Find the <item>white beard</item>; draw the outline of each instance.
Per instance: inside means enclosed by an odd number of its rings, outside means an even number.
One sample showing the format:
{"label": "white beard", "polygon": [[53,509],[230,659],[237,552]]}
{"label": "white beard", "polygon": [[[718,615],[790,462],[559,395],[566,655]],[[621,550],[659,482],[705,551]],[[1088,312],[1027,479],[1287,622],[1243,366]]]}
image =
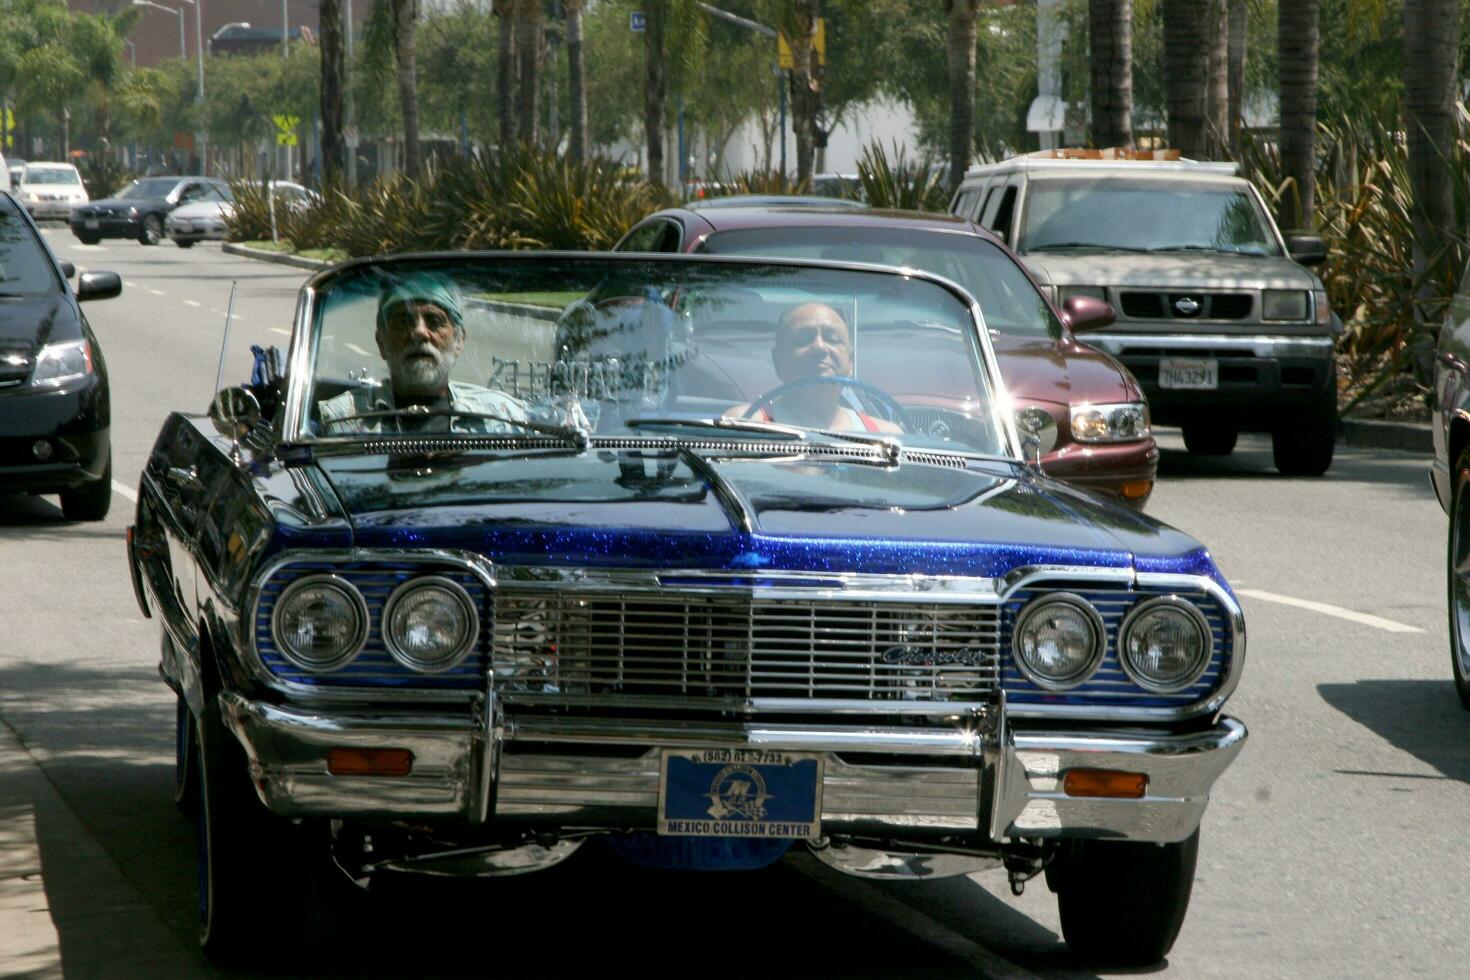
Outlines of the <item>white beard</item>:
{"label": "white beard", "polygon": [[430,344],[403,351],[393,373],[393,384],[396,393],[412,397],[434,397],[445,390],[454,358]]}

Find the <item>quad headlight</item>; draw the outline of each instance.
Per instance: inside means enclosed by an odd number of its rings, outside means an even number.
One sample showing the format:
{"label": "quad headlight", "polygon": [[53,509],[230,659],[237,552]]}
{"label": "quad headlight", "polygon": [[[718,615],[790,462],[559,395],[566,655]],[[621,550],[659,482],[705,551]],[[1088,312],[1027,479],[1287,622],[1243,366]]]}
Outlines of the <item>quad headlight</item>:
{"label": "quad headlight", "polygon": [[312,575],[294,582],[283,591],[276,605],[272,619],[273,635],[278,648],[286,659],[309,672],[329,672],[344,665],[356,656],[366,642],[368,630],[368,612],[362,595],[346,580],[334,575]]}
{"label": "quad headlight", "polygon": [[1096,671],[1105,651],[1106,634],[1103,622],[1097,611],[1083,598],[1066,593],[1057,593],[1035,600],[1020,611],[1013,634],[1012,649],[1017,664],[1026,677],[1038,686],[1051,690],[1064,690],[1083,683]]}
{"label": "quad headlight", "polygon": [[382,633],[385,646],[398,661],[417,671],[435,673],[449,670],[461,662],[473,646],[478,635],[479,619],[475,604],[464,588],[448,578],[431,576],[409,580],[395,590],[384,607]]}
{"label": "quad headlight", "polygon": [[1262,319],[1270,321],[1303,321],[1308,320],[1310,293],[1303,290],[1290,290],[1268,289],[1262,292]]}
{"label": "quad headlight", "polygon": [[1077,442],[1094,443],[1136,441],[1146,438],[1150,432],[1150,422],[1146,403],[1142,402],[1107,404],[1088,404],[1073,406],[1071,410],[1071,434]]}
{"label": "quad headlight", "polygon": [[1126,673],[1139,686],[1154,693],[1174,693],[1185,689],[1197,681],[1207,668],[1213,649],[1213,636],[1204,615],[1192,604],[1175,596],[1163,596],[1142,603],[1133,610],[1125,620],[1120,631],[1119,658]]}

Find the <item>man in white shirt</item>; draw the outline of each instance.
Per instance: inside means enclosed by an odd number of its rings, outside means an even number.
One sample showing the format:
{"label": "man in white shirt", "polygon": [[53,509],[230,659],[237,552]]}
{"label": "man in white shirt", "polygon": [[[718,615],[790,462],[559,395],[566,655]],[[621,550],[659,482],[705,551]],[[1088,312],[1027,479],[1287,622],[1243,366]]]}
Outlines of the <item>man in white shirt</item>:
{"label": "man in white shirt", "polygon": [[[410,431],[482,433],[523,431],[516,425],[474,416],[491,415],[513,420],[527,420],[526,406],[519,399],[500,391],[449,379],[451,369],[462,352],[465,338],[461,299],[455,283],[444,277],[421,273],[384,291],[379,299],[375,334],[378,350],[389,367],[388,383],[354,388],[320,404],[319,411],[327,435],[349,432],[406,432]],[[427,411],[422,415],[358,417],[377,412],[390,412],[419,405]]]}

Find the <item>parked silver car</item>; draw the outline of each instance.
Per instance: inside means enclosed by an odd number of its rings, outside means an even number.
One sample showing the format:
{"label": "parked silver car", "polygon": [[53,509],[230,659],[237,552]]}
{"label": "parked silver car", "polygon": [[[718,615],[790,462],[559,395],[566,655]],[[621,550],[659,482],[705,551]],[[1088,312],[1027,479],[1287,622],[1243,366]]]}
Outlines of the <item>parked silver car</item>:
{"label": "parked silver car", "polygon": [[1330,309],[1322,281],[1306,267],[1326,261],[1326,244],[1316,235],[1282,235],[1256,189],[1229,163],[1058,157],[1047,152],[969,170],[951,203],[951,210],[981,223],[1005,239],[1060,302],[1082,294],[1110,302],[1117,315],[1113,325],[1087,333],[1086,342],[1114,355],[1133,372],[1147,396],[1155,423],[1181,426],[1188,450],[1205,454],[1229,454],[1240,431],[1270,432],[1275,465],[1282,474],[1321,475],[1331,464],[1337,426],[1335,337],[1342,327]]}
{"label": "parked silver car", "polygon": [[[226,236],[226,219],[233,202],[233,196],[228,187],[220,185],[203,198],[171,211],[166,220],[166,233],[180,248],[187,248],[202,240],[224,240]],[[319,196],[302,185],[286,181],[271,181],[270,185],[279,203],[288,208],[302,207]]]}

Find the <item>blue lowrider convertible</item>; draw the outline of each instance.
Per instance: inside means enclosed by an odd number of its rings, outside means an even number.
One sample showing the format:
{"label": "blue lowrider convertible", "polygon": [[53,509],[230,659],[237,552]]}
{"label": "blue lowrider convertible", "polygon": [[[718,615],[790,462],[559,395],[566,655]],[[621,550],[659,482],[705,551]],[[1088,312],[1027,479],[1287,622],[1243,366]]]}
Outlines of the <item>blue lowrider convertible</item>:
{"label": "blue lowrider convertible", "polygon": [[366,886],[382,873],[487,876],[549,868],[586,844],[664,868],[757,868],[797,847],[852,875],[917,878],[1001,868],[1017,891],[1040,873],[1058,897],[1066,942],[1094,958],[1153,963],[1171,948],[1187,909],[1208,792],[1245,742],[1246,728],[1220,711],[1241,675],[1246,640],[1240,608],[1204,547],[1178,530],[1040,475],[1036,433],[1016,429],[980,309],[958,286],[923,273],[837,264],[644,255],[462,253],[346,262],[305,284],[288,353],[262,360],[252,384],[219,392],[207,416],[170,415],[146,466],[128,552],[141,605],[163,625],[162,675],[178,696],[177,802],[197,815],[203,947],[214,958],[250,950],[265,901],[275,923],[332,893],[323,876]]}

